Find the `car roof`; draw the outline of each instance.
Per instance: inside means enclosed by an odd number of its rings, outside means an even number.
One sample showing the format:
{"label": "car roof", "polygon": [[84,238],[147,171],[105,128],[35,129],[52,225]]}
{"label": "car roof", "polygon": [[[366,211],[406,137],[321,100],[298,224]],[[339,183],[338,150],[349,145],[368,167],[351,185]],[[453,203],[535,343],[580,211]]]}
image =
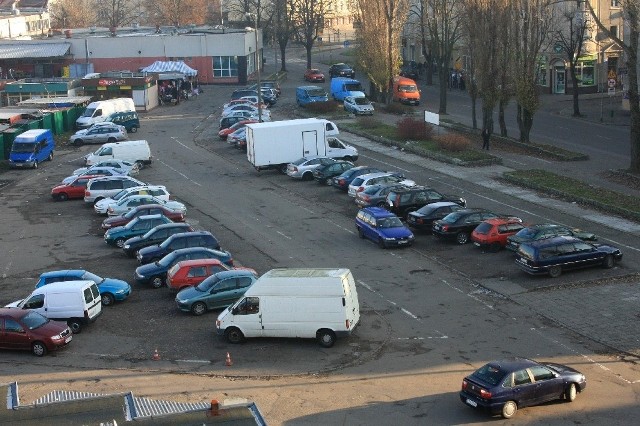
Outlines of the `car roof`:
{"label": "car roof", "polygon": [[208,231],[188,231],[190,232],[177,233],[168,238],[174,238],[190,236],[201,235],[209,235],[214,236]]}
{"label": "car roof", "polygon": [[135,219],[140,220],[148,220],[157,219],[162,217],[165,215],[159,214],[153,214],[149,215],[142,215],[135,218]]}
{"label": "car roof", "polygon": [[3,307],[1,308],[0,309],[0,315],[10,317],[14,319],[19,319],[23,317],[30,312],[32,312],[33,311],[28,309],[12,308],[7,308]]}
{"label": "car roof", "polygon": [[584,243],[584,241],[578,238],[570,236],[557,236],[534,241],[523,243],[523,245],[527,245],[532,247],[541,248],[567,243],[576,243],[574,242]]}
{"label": "car roof", "polygon": [[493,225],[497,224],[516,223],[520,224],[522,223],[518,218],[512,217],[496,217],[498,218],[493,218],[485,220],[484,222],[489,223]]}
{"label": "car roof", "polygon": [[365,181],[373,178],[382,177],[394,174],[390,172],[372,172],[374,173],[369,173],[358,176],[358,178],[362,179]]}
{"label": "car roof", "polygon": [[248,276],[255,277],[255,275],[251,270],[243,269],[231,269],[233,270],[225,271],[221,271],[216,273],[212,275],[220,279],[228,278],[229,277]]}
{"label": "car roof", "polygon": [[183,267],[200,266],[204,266],[214,264],[219,264],[223,263],[218,259],[212,258],[206,258],[204,259],[196,259],[186,260],[178,262],[178,266],[179,264],[181,269]]}
{"label": "car roof", "polygon": [[368,212],[377,218],[392,217],[397,217],[396,215],[389,211],[384,208],[378,207],[368,207],[361,209]]}
{"label": "car roof", "polygon": [[453,202],[444,201],[440,201],[440,202],[429,203],[425,206],[429,206],[433,208],[437,208],[449,206],[457,206],[459,205]]}
{"label": "car roof", "polygon": [[[156,229],[175,228],[187,227],[191,226],[189,223],[185,222],[168,222],[170,223],[161,224],[152,229]],[[157,215],[160,216],[165,216],[163,215]]]}
{"label": "car roof", "polygon": [[519,370],[533,366],[540,364],[539,363],[530,359],[518,357],[511,357],[513,358],[508,358],[491,361],[487,364],[494,366],[498,366],[502,370],[511,372]]}
{"label": "car roof", "polygon": [[40,275],[41,278],[45,278],[55,276],[64,276],[77,275],[81,276],[88,271],[81,269],[64,269],[66,270],[61,270],[49,271],[45,272]]}

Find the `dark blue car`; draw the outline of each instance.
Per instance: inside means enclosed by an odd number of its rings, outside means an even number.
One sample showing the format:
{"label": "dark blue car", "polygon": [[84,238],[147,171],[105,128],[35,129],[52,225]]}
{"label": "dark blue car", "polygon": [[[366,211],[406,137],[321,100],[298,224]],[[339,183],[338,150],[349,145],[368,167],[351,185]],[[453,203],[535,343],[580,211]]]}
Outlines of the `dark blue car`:
{"label": "dark blue car", "polygon": [[361,238],[367,238],[373,240],[382,248],[404,246],[410,246],[414,241],[414,235],[401,221],[396,215],[383,208],[377,207],[368,207],[360,210],[357,215],[355,221],[358,234]]}
{"label": "dark blue car", "polygon": [[175,250],[194,247],[202,247],[217,250],[221,250],[219,242],[210,232],[204,231],[193,231],[191,232],[183,232],[174,234],[170,236],[158,245],[153,245],[142,248],[138,251],[136,256],[139,263],[142,264],[150,263],[160,259]]}
{"label": "dark blue car", "polygon": [[200,247],[193,247],[176,250],[168,254],[161,259],[157,261],[139,266],[136,270],[134,276],[137,283],[144,284],[150,284],[154,288],[160,288],[165,284],[168,270],[177,263],[184,260],[205,259],[217,259],[229,266],[233,266],[233,260],[231,255],[228,251],[217,250]]}
{"label": "dark blue car", "polygon": [[586,386],[586,379],[584,375],[568,366],[552,363],[541,363],[525,358],[512,358],[490,362],[462,380],[462,389],[459,395],[462,402],[468,406],[486,411],[492,414],[500,414],[505,418],[512,418],[520,408],[541,404],[548,401],[559,399],[564,399],[570,402],[574,401],[578,392],[582,392]]}
{"label": "dark blue car", "polygon": [[38,288],[44,285],[56,282],[66,281],[89,280],[97,284],[101,297],[101,301],[104,306],[112,305],[116,301],[123,301],[131,294],[131,287],[126,281],[110,278],[103,278],[85,270],[60,270],[42,273],[35,287]]}
{"label": "dark blue car", "polygon": [[575,237],[563,236],[551,238],[520,244],[517,254],[516,264],[523,270],[531,275],[546,274],[556,278],[565,270],[575,269],[596,266],[601,266],[605,268],[612,268],[616,262],[622,259],[622,253],[618,248],[608,245],[589,243]]}
{"label": "dark blue car", "polygon": [[382,172],[383,171],[375,167],[367,166],[359,166],[348,169],[340,175],[333,178],[332,185],[340,190],[347,191],[349,186],[354,179],[359,176],[365,174],[371,173]]}

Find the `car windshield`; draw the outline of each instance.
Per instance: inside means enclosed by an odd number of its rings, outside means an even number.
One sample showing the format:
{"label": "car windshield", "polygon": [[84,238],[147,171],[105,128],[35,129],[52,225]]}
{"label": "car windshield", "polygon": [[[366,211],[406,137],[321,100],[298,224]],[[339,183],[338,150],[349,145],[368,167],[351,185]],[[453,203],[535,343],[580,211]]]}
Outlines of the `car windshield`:
{"label": "car windshield", "polygon": [[198,285],[194,288],[199,291],[204,292],[208,292],[219,280],[215,275],[210,277],[209,277],[204,280]]}
{"label": "car windshield", "polygon": [[367,99],[363,97],[359,97],[354,99],[355,104],[360,105],[369,105],[370,103]]}
{"label": "car windshield", "polygon": [[351,83],[345,84],[345,87],[346,91],[363,91],[361,84],[359,82],[357,83]]}
{"label": "car windshield", "polygon": [[432,206],[428,205],[426,205],[416,211],[419,213],[423,215],[429,215],[433,213],[433,212],[437,210],[437,207]]}
{"label": "car windshield", "polygon": [[311,74],[319,74],[320,72],[320,70],[316,69],[310,69],[309,72]]}
{"label": "car windshield", "polygon": [[361,178],[356,178],[352,181],[351,185],[353,186],[357,186],[361,185],[364,180]]}
{"label": "car windshield", "polygon": [[305,162],[309,160],[308,159],[304,157],[301,158],[293,162],[292,163],[292,164],[297,166],[300,165]]}
{"label": "car windshield", "polygon": [[534,238],[537,234],[538,230],[534,228],[523,228],[514,235],[517,237],[522,237],[520,238],[530,239]]}
{"label": "car windshield", "polygon": [[178,256],[173,252],[163,257],[163,258],[156,262],[157,265],[160,266],[168,268],[171,264],[172,265],[180,260],[183,260],[177,258]]}
{"label": "car windshield", "polygon": [[404,226],[398,217],[388,217],[384,218],[378,219],[378,227],[381,228],[391,228],[402,227]]}
{"label": "car windshield", "polygon": [[111,198],[114,200],[121,200],[119,199],[127,193],[127,191],[125,188],[117,193]]}
{"label": "car windshield", "polygon": [[82,117],[92,117],[95,112],[95,108],[86,108],[82,115]]}
{"label": "car windshield", "polygon": [[463,215],[463,214],[458,212],[454,212],[449,214],[442,219],[443,222],[448,223],[454,223],[458,221]]}
{"label": "car windshield", "polygon": [[98,284],[105,280],[104,279],[97,275],[87,271],[87,272],[84,273],[81,278],[84,280],[90,280]]}
{"label": "car windshield", "polygon": [[34,311],[31,311],[25,315],[22,319],[22,321],[29,330],[33,330],[43,326],[49,322],[49,319]]}
{"label": "car windshield", "polygon": [[140,217],[137,217],[125,225],[125,229],[132,229],[133,225],[134,226],[141,221]]}
{"label": "car windshield", "polygon": [[481,223],[475,228],[475,232],[481,234],[488,234],[491,230],[493,226],[491,224],[487,223]]}
{"label": "car windshield", "polygon": [[373,195],[377,193],[382,187],[383,186],[378,185],[374,185],[365,189],[363,192],[368,195]]}
{"label": "car windshield", "polygon": [[509,373],[502,370],[497,366],[488,364],[473,372],[472,376],[480,380],[493,386],[495,386],[502,382],[503,378]]}
{"label": "car windshield", "polygon": [[35,144],[19,143],[14,143],[12,149],[13,152],[22,153],[29,153],[33,152],[35,148]]}
{"label": "car windshield", "polygon": [[319,89],[312,89],[307,91],[308,95],[311,97],[323,97],[327,95],[325,91],[323,89],[317,88]]}
{"label": "car windshield", "polygon": [[413,93],[418,91],[417,87],[414,85],[399,85],[398,90],[400,92],[402,92]]}

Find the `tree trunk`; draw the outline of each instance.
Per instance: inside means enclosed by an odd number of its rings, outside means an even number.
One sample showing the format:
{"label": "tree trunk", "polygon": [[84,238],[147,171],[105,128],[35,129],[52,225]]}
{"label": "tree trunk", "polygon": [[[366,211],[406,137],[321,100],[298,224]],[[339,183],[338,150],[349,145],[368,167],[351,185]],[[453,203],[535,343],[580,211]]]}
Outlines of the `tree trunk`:
{"label": "tree trunk", "polygon": [[533,116],[530,111],[520,105],[518,105],[517,119],[520,132],[520,142],[526,143],[530,143],[530,131],[532,127],[533,123]]}
{"label": "tree trunk", "polygon": [[438,113],[441,114],[447,114],[447,92],[448,80],[449,76],[447,71],[443,68],[445,67],[441,63],[439,75],[440,87],[439,86],[440,101]]}
{"label": "tree trunk", "polygon": [[500,133],[502,137],[507,137],[508,133],[505,120],[505,108],[507,104],[508,103],[500,99],[499,104],[499,113],[498,117],[500,129]]}
{"label": "tree trunk", "polygon": [[470,86],[471,107],[472,123],[473,129],[477,129],[478,128],[477,123],[477,95],[476,90],[474,90]]}
{"label": "tree trunk", "polygon": [[638,23],[638,18],[637,9],[633,11],[637,13],[630,14],[630,18],[633,19],[630,30],[630,49],[626,52],[628,58],[627,62],[629,86],[630,120],[630,172],[635,173],[640,173],[640,97],[638,91],[638,58],[637,54],[638,50],[638,39],[640,31]]}
{"label": "tree trunk", "polygon": [[288,71],[286,69],[286,48],[287,44],[286,41],[283,45],[283,43],[279,43],[281,60],[281,67],[280,71],[284,72]]}
{"label": "tree trunk", "polygon": [[426,85],[430,85],[429,86],[433,85],[433,59],[431,54],[427,55],[425,55],[426,62],[424,67],[426,78]]}
{"label": "tree trunk", "polygon": [[580,117],[581,115],[579,108],[579,97],[578,84],[579,82],[576,70],[576,65],[574,61],[570,61],[570,74],[572,79],[573,89],[573,117]]}
{"label": "tree trunk", "polygon": [[314,44],[310,43],[306,45],[305,44],[306,53],[307,65],[307,69],[310,69],[312,66],[312,49],[313,45]]}

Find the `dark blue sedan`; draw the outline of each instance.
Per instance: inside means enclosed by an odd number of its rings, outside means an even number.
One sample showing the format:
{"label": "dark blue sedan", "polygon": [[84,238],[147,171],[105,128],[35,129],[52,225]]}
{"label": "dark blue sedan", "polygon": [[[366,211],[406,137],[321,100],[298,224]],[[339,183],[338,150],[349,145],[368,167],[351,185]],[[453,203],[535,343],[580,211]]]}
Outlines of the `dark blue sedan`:
{"label": "dark blue sedan", "polygon": [[95,282],[98,287],[101,297],[101,301],[104,306],[112,305],[116,301],[123,301],[131,294],[131,287],[126,281],[110,278],[104,278],[85,270],[59,270],[46,272],[41,275],[35,287],[36,288],[55,282],[67,281],[88,280]]}
{"label": "dark blue sedan", "polygon": [[462,402],[468,406],[486,411],[492,414],[500,414],[505,418],[510,418],[514,416],[519,408],[541,404],[548,401],[559,399],[564,399],[569,402],[574,402],[578,392],[582,392],[586,386],[586,379],[584,375],[568,366],[552,363],[541,363],[525,358],[512,358],[490,362],[463,379],[462,389],[459,395]]}
{"label": "dark blue sedan", "polygon": [[405,246],[409,246],[413,244],[414,240],[414,235],[401,221],[396,215],[383,208],[377,207],[368,207],[362,209],[358,212],[355,221],[356,227],[360,238],[367,238],[377,243],[381,248]]}

